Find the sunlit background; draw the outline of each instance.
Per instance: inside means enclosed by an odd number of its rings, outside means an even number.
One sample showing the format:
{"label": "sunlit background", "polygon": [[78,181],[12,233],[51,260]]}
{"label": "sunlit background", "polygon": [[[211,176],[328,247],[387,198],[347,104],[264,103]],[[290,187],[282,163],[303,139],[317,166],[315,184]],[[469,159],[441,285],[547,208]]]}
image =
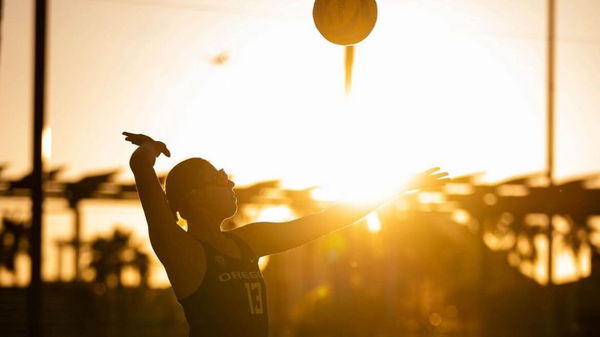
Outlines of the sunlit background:
{"label": "sunlit background", "polygon": [[[44,138],[46,166],[63,169],[58,179],[72,182],[87,174],[119,169],[115,181],[132,182],[127,160],[134,148],[123,140],[122,131],[145,133],[168,144],[173,156],[157,160],[157,171],[166,172],[185,157],[200,156],[227,170],[239,187],[277,178],[283,189],[298,190],[313,187],[311,196],[322,206],[333,200],[367,200],[402,185],[411,174],[437,165],[457,176],[480,172],[479,182],[488,183],[545,170],[546,1],[454,0],[379,0],[377,25],[369,37],[356,47],[352,93],[344,95],[344,49],[328,42],[317,32],[311,17],[312,0],[54,0],[50,2],[49,30],[47,128]],[[556,180],[600,171],[599,134],[595,129],[600,123],[600,2],[589,0],[557,1]],[[18,179],[30,172],[33,59],[33,2],[29,0],[4,0],[1,25],[0,68],[0,153],[2,179]],[[150,288],[168,287],[167,277],[150,250],[143,213],[136,200],[110,201],[84,200],[80,205],[83,241],[112,236],[116,227],[131,234],[132,245],[151,255]],[[65,200],[48,199],[45,204],[43,248],[43,278],[48,281],[71,281],[75,275],[71,250],[58,248],[73,235],[74,214]],[[515,246],[523,255],[536,248],[537,258],[526,262],[515,253],[504,254],[503,261],[544,286],[548,281],[547,263],[548,240],[542,233],[530,240],[514,234],[485,233],[482,241],[494,252]],[[572,252],[559,237],[569,231],[569,219],[556,215],[555,282],[571,282],[590,276],[592,249],[587,243]],[[240,211],[237,221],[281,221],[304,215],[286,205],[250,206]],[[386,254],[386,226],[374,212],[360,225],[372,254]],[[0,268],[0,286],[26,286],[29,281],[28,256],[18,255],[16,274]],[[28,198],[0,198],[0,212],[15,219],[28,219],[30,207]],[[324,261],[335,260],[347,243],[336,234],[319,245],[327,252]],[[465,228],[476,227],[469,215],[456,211],[450,216]],[[314,298],[328,297],[330,285],[315,282]],[[534,226],[547,226],[547,217],[534,215],[525,221]],[[431,326],[439,326],[443,315],[433,312],[425,314]],[[124,271],[124,284],[138,284],[137,273]],[[315,262],[314,273],[326,275],[334,272]],[[513,223],[508,215],[498,217],[498,223]],[[296,253],[290,260],[310,261]],[[92,258],[89,252],[82,255],[84,265]],[[435,206],[444,200],[420,200]],[[88,269],[81,278],[92,279]]]}

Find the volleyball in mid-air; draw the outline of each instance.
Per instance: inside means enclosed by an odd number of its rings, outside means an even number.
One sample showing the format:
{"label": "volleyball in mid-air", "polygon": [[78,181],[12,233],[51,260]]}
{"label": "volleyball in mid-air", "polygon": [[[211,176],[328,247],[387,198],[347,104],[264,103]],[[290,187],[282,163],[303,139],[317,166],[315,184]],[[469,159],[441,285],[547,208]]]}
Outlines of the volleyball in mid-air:
{"label": "volleyball in mid-air", "polygon": [[313,18],[316,26],[320,33],[329,41],[335,44],[342,45],[353,45],[365,39],[370,33],[374,27],[377,19],[377,5],[375,0],[316,0],[313,9]]}

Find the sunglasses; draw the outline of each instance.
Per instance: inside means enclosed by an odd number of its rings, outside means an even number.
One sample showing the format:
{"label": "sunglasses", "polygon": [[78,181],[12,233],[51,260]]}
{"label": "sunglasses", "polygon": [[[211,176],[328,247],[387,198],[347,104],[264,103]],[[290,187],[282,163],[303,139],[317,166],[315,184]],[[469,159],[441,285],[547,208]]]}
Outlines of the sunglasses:
{"label": "sunglasses", "polygon": [[223,187],[227,187],[231,185],[228,174],[223,169],[219,169],[216,174],[212,180],[208,180],[198,185],[192,189],[180,199],[181,204],[188,199],[194,194],[201,188],[212,185]]}
{"label": "sunglasses", "polygon": [[224,170],[225,169],[221,169],[219,170],[218,170],[214,180],[214,184],[220,186],[229,186],[230,184],[229,176],[228,175]]}

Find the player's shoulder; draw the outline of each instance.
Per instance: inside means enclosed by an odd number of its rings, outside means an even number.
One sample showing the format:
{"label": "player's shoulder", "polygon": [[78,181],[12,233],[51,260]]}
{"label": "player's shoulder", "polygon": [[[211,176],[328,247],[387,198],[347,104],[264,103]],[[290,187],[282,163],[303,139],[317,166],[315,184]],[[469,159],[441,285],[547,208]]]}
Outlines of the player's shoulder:
{"label": "player's shoulder", "polygon": [[207,267],[207,253],[209,250],[205,248],[203,244],[199,242],[186,233],[187,238],[178,242],[174,242],[169,249],[163,250],[159,259],[165,268],[170,282],[176,294],[177,298],[184,298],[190,295],[198,289],[204,279]]}

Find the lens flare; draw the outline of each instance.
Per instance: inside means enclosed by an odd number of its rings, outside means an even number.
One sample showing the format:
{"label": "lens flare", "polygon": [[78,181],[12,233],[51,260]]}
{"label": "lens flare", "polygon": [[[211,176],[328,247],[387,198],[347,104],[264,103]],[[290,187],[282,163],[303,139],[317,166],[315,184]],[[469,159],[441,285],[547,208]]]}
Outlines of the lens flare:
{"label": "lens flare", "polygon": [[371,212],[366,218],[367,224],[367,228],[368,228],[370,232],[376,233],[380,231],[381,229],[381,223],[378,217],[377,212]]}

